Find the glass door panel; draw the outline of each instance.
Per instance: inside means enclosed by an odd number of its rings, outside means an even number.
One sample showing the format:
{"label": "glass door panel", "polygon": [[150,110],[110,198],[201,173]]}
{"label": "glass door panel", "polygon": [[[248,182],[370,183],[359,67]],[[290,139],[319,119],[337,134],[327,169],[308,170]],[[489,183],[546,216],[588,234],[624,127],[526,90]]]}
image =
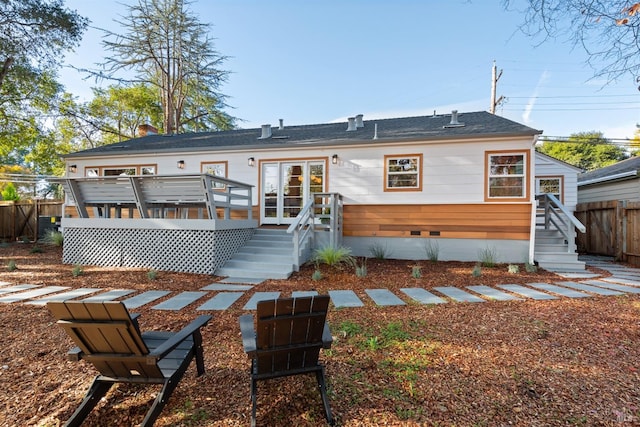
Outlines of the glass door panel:
{"label": "glass door panel", "polygon": [[283,163],[282,168],[283,206],[283,219],[295,218],[298,214],[303,206],[304,202],[304,165],[299,163]]}
{"label": "glass door panel", "polygon": [[263,209],[262,209],[265,222],[276,223],[278,215],[279,173],[279,165],[276,163],[271,163],[262,165],[262,186],[263,198],[262,203]]}

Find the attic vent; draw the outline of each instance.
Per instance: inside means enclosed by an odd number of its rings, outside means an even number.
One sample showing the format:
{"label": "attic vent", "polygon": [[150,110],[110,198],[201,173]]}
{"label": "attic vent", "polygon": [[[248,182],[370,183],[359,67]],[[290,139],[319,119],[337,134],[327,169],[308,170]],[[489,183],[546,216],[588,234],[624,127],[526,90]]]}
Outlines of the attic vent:
{"label": "attic vent", "polygon": [[356,122],[356,128],[362,128],[364,127],[363,118],[363,114],[359,114],[355,116]]}
{"label": "attic vent", "polygon": [[271,138],[272,135],[271,126],[270,124],[264,124],[266,125],[262,125],[262,131],[261,135],[259,139],[266,139]]}
{"label": "attic vent", "polygon": [[348,126],[347,131],[353,131],[357,130],[356,123],[356,118],[354,117],[349,117],[348,120]]}
{"label": "attic vent", "polygon": [[453,110],[451,116],[451,120],[449,124],[444,126],[444,128],[450,128],[461,127],[465,126],[465,124],[458,121],[458,112],[457,110]]}

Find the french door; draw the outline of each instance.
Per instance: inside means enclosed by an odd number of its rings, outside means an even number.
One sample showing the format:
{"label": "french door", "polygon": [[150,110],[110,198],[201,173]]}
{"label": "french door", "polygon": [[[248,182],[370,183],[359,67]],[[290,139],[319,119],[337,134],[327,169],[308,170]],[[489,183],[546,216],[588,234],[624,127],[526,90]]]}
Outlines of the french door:
{"label": "french door", "polygon": [[313,192],[324,192],[325,174],[325,160],[298,160],[294,161],[285,161],[261,162],[261,224],[291,224]]}

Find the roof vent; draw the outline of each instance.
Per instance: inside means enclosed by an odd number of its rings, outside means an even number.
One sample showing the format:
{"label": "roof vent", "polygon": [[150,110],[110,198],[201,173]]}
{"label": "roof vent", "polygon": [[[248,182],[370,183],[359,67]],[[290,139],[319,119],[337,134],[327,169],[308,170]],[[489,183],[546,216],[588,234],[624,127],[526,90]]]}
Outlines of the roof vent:
{"label": "roof vent", "polygon": [[271,126],[270,124],[264,124],[266,125],[262,125],[262,131],[261,135],[259,139],[266,139],[271,138],[272,135]]}
{"label": "roof vent", "polygon": [[374,125],[374,134],[373,138],[374,140],[378,139],[378,125],[376,122]]}
{"label": "roof vent", "polygon": [[347,131],[353,131],[357,130],[356,123],[356,118],[354,117],[349,117],[348,120],[348,126]]}
{"label": "roof vent", "polygon": [[363,128],[364,126],[363,118],[363,114],[359,114],[355,116],[356,122],[356,128]]}
{"label": "roof vent", "polygon": [[284,128],[283,119],[279,119],[279,130],[284,130]]}
{"label": "roof vent", "polygon": [[451,116],[451,120],[449,124],[444,126],[444,128],[450,128],[461,127],[465,126],[465,124],[461,122],[458,121],[458,111],[456,110],[452,110]]}

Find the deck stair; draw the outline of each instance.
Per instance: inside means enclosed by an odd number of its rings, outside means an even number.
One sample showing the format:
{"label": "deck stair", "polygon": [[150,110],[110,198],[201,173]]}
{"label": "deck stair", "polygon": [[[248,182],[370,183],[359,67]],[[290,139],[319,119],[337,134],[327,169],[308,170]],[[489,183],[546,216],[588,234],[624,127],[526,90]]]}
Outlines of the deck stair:
{"label": "deck stair", "polygon": [[240,278],[257,280],[278,279],[286,279],[294,272],[293,253],[293,243],[291,235],[284,230],[274,229],[258,228],[248,242],[243,246],[221,267],[214,272],[218,275],[236,279]]}
{"label": "deck stair", "polygon": [[563,272],[581,270],[585,270],[585,262],[579,261],[577,251],[570,252],[568,243],[560,231],[553,229],[536,228],[535,245],[535,253],[534,257],[539,267],[552,271]]}

